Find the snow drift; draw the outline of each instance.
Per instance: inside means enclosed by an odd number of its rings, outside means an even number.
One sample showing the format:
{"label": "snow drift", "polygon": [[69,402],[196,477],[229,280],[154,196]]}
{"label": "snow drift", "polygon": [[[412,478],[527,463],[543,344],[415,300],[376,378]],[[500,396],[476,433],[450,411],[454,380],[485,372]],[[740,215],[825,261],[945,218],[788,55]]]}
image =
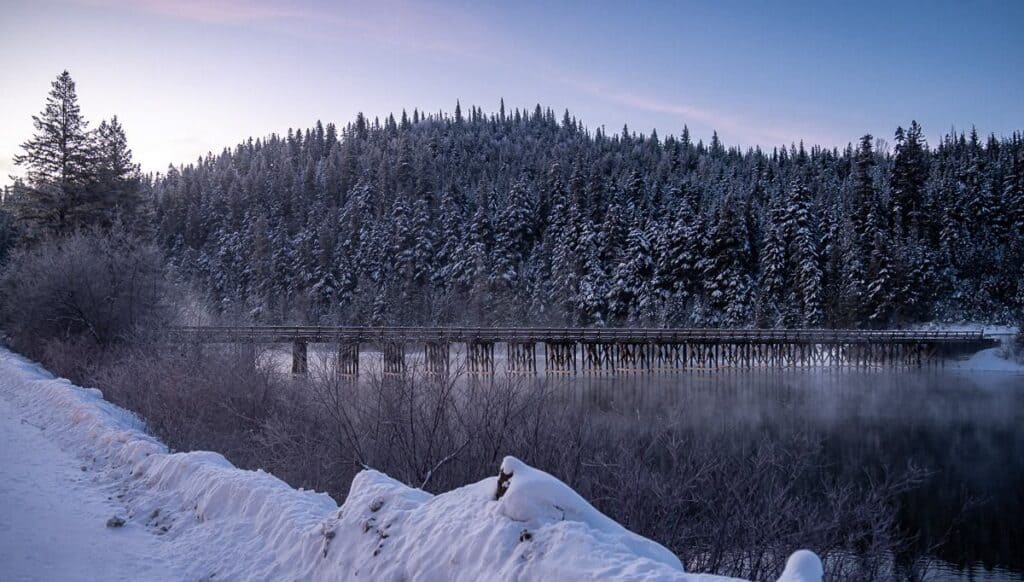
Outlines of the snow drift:
{"label": "snow drift", "polygon": [[[265,472],[239,470],[219,454],[208,452],[173,453],[147,433],[138,417],[103,400],[100,390],[79,388],[8,351],[0,349],[0,395],[13,402],[25,419],[44,428],[47,435],[88,462],[123,502],[128,525],[149,528],[167,553],[188,556],[181,571],[167,572],[166,579],[243,579],[328,580],[347,579],[431,581],[497,579],[519,580],[608,579],[695,581],[728,580],[721,577],[686,573],[678,558],[663,546],[630,532],[603,514],[559,480],[512,457],[504,458],[497,476],[436,496],[404,485],[377,471],[365,470],[354,478],[348,498],[340,507],[328,495],[295,489]],[[822,580],[821,562],[812,552],[800,551],[792,555],[780,580],[806,582]]]}

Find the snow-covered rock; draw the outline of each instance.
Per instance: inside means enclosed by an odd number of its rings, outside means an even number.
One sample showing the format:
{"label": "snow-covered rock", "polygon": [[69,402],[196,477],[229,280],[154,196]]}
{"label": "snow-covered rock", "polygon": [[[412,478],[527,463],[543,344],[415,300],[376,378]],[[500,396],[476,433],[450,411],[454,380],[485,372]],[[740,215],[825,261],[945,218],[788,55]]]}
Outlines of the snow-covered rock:
{"label": "snow-covered rock", "polygon": [[817,555],[812,552],[805,550],[800,550],[795,552],[789,557],[783,572],[778,581],[779,582],[804,582],[810,580],[821,580],[823,577],[823,565]]}
{"label": "snow-covered rock", "polygon": [[[173,453],[144,431],[143,423],[134,415],[103,400],[100,391],[78,387],[5,350],[0,350],[0,395],[12,402],[25,420],[45,428],[47,436],[87,460],[102,477],[98,484],[121,492],[128,523],[150,528],[168,556],[188,556],[166,579],[379,580],[568,580],[591,579],[709,581],[727,578],[686,573],[678,558],[663,546],[631,532],[605,516],[561,481],[512,457],[505,457],[497,476],[436,496],[400,483],[377,471],[365,470],[355,477],[347,499],[340,507],[326,494],[296,490],[266,472],[239,470],[219,454],[208,452]],[[810,582],[822,579],[821,563],[812,552],[800,551],[792,556],[782,579],[791,582]]]}

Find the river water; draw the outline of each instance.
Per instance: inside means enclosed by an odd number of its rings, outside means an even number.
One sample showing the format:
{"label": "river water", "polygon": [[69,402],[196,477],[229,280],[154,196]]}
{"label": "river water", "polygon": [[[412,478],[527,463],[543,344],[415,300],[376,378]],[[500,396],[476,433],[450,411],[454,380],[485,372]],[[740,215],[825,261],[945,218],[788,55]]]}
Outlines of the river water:
{"label": "river water", "polygon": [[840,471],[852,473],[880,467],[899,469],[911,464],[932,471],[925,483],[900,498],[899,519],[902,529],[918,538],[915,544],[937,559],[932,579],[995,580],[1024,580],[1024,374],[951,370],[942,367],[917,370],[884,371],[794,370],[687,373],[664,376],[614,376],[571,380],[579,400],[596,409],[644,424],[665,416],[723,438],[752,440],[799,430],[819,437]]}
{"label": "river water", "polygon": [[[899,527],[916,538],[915,546],[935,560],[929,580],[1024,580],[1024,373],[967,370],[951,365],[899,370],[863,369],[728,370],[646,375],[579,376],[556,380],[585,406],[599,414],[619,415],[627,421],[646,424],[669,419],[724,438],[753,440],[800,431],[819,437],[839,470],[851,474],[884,467],[898,470],[911,464],[931,471],[929,479],[899,500]],[[379,368],[379,352],[364,352],[361,357],[365,373]],[[287,352],[278,355],[282,371],[291,366]]]}

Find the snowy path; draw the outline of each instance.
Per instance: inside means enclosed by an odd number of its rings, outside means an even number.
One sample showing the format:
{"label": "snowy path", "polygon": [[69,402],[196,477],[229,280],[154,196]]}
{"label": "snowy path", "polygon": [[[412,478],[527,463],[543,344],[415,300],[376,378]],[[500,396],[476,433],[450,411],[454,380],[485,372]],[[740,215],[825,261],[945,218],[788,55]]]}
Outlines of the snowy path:
{"label": "snowy path", "polygon": [[166,566],[159,561],[159,541],[148,530],[130,523],[124,528],[106,528],[106,521],[115,514],[124,515],[124,510],[108,498],[105,484],[76,456],[62,449],[48,438],[45,432],[25,420],[9,402],[0,397],[0,578],[6,581],[119,580],[166,579]]}

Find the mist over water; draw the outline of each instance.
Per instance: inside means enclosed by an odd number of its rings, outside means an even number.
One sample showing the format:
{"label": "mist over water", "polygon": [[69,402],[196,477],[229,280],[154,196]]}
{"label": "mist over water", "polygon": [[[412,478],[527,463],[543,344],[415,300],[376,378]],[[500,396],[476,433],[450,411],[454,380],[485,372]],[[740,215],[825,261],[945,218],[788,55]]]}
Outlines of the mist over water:
{"label": "mist over water", "polygon": [[780,437],[799,432],[821,438],[827,458],[835,464],[830,470],[850,479],[866,478],[868,470],[900,470],[912,464],[932,472],[924,484],[901,497],[899,512],[901,527],[916,537],[915,548],[943,561],[934,573],[939,578],[1024,580],[1024,420],[1024,375],[1017,374],[952,371],[934,368],[896,371],[800,370],[728,371],[658,375],[579,377],[560,381],[582,404],[598,414],[622,417],[624,421],[655,427],[674,422],[734,442]]}
{"label": "mist over water", "polygon": [[[924,555],[936,560],[929,573],[930,579],[997,580],[1024,580],[1024,374],[968,371],[940,366],[897,370],[833,368],[695,371],[670,373],[545,376],[543,357],[539,354],[538,375],[522,375],[523,382],[547,382],[553,391],[564,395],[608,427],[656,429],[671,425],[710,436],[734,447],[753,446],[759,439],[783,440],[801,434],[820,441],[829,467],[822,468],[822,478],[856,480],[886,472],[897,473],[912,466],[929,470],[927,481],[900,497],[898,511],[900,527],[914,537],[913,555],[899,557],[911,561]],[[362,374],[380,372],[380,353],[368,350],[361,353]],[[313,374],[332,350],[318,346],[309,355]],[[280,370],[290,369],[290,351],[280,350],[270,353]],[[505,376],[504,349],[497,347],[496,377]],[[423,354],[411,350],[406,354],[411,370],[420,365]],[[453,345],[453,371],[458,372],[461,355]],[[489,379],[465,379],[487,385]]]}

